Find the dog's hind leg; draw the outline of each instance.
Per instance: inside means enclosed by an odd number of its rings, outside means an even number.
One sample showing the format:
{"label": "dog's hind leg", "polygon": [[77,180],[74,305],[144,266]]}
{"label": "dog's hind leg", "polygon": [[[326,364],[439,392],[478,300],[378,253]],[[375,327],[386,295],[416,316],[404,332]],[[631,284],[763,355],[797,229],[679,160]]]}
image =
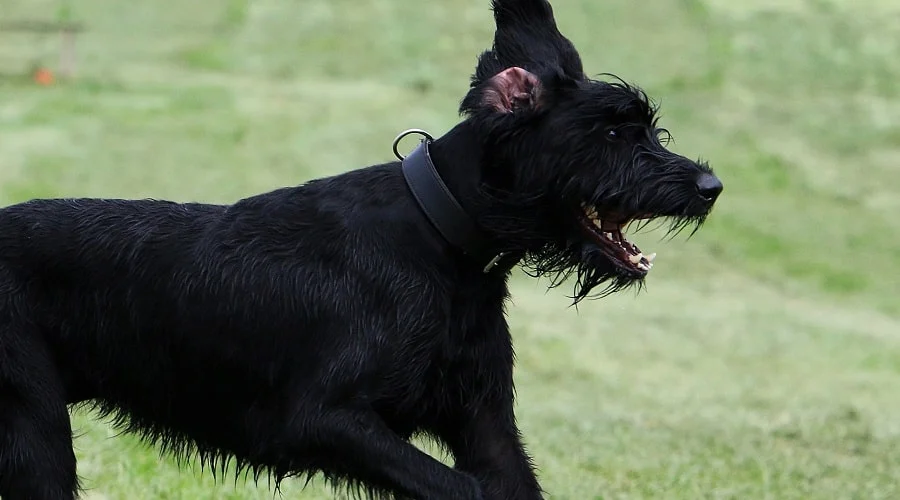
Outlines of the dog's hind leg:
{"label": "dog's hind leg", "polygon": [[464,473],[456,471],[421,451],[391,431],[378,416],[370,412],[337,411],[318,416],[314,424],[306,423],[304,435],[307,439],[299,451],[304,457],[313,456],[313,463],[330,477],[345,478],[363,482],[365,486],[387,491],[405,498],[436,500],[482,500],[480,487],[474,478]]}
{"label": "dog's hind leg", "polygon": [[16,327],[10,322],[8,312],[0,311],[0,333],[0,497],[4,500],[67,500],[75,498],[78,488],[75,457],[72,445],[71,425],[66,406],[63,385],[46,346],[34,329]]}

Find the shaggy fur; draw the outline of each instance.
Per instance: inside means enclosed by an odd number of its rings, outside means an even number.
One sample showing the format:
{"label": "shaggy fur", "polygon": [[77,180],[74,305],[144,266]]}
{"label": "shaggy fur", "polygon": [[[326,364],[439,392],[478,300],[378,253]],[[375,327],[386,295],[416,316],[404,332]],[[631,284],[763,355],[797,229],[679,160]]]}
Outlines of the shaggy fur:
{"label": "shaggy fur", "polygon": [[[180,458],[198,457],[213,470],[232,460],[256,477],[267,472],[277,479],[318,474],[372,496],[430,499],[542,499],[532,462],[523,448],[513,411],[513,350],[504,312],[509,271],[520,259],[526,270],[561,281],[573,275],[575,300],[642,283],[649,261],[630,265],[611,238],[628,222],[668,218],[676,230],[703,222],[722,186],[707,167],[665,150],[651,103],[643,92],[618,80],[598,81],[586,77],[574,46],[557,31],[550,5],[543,0],[494,0],[497,28],[494,47],[482,55],[462,107],[464,121],[431,144],[431,156],[448,186],[497,247],[511,255],[491,273],[442,239],[414,201],[397,162],[373,166],[252,197],[225,206],[166,202],[87,199],[36,200],[0,209],[0,496],[5,500],[73,499],[79,490],[67,406],[82,404],[97,407],[123,429],[138,434]],[[451,469],[418,450],[407,441],[413,434],[427,434],[446,446],[456,462]],[[611,230],[591,229],[590,213],[588,206]]]}

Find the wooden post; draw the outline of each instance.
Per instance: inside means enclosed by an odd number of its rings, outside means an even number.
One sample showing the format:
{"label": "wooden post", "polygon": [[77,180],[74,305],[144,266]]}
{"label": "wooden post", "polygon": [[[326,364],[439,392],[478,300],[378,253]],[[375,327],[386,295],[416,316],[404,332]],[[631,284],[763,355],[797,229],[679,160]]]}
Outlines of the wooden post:
{"label": "wooden post", "polygon": [[67,27],[61,28],[59,60],[59,75],[65,78],[70,78],[74,76],[76,69],[76,31]]}
{"label": "wooden post", "polygon": [[76,44],[77,34],[85,29],[81,24],[72,22],[46,21],[25,21],[0,22],[0,32],[16,32],[50,34],[57,33],[60,37],[58,71],[60,75],[67,78],[75,75],[77,63]]}
{"label": "wooden post", "polygon": [[74,76],[75,68],[75,40],[76,36],[74,31],[68,28],[72,22],[72,9],[70,0],[60,0],[60,4],[57,13],[57,22],[60,23],[60,32],[59,65],[58,71],[61,76],[67,78]]}

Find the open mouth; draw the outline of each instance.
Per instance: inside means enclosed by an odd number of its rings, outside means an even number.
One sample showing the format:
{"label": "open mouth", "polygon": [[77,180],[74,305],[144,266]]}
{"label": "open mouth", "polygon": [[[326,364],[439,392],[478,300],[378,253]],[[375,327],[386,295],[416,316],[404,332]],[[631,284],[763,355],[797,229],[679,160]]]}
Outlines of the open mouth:
{"label": "open mouth", "polygon": [[656,254],[644,255],[640,249],[625,238],[622,231],[633,220],[629,218],[617,220],[603,220],[595,207],[582,203],[582,211],[579,218],[581,224],[596,245],[615,263],[620,267],[644,275],[649,272],[652,267]]}

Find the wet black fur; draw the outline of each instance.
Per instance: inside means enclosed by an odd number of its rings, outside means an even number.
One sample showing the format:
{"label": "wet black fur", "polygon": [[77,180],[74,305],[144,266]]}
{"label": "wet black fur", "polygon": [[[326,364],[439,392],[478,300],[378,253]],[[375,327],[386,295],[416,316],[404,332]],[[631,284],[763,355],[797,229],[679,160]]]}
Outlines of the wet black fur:
{"label": "wet black fur", "polygon": [[[369,495],[435,499],[534,499],[542,496],[530,459],[523,448],[513,411],[513,349],[504,314],[510,261],[490,273],[444,242],[419,211],[395,161],[252,197],[227,206],[144,201],[74,199],[36,200],[0,209],[0,496],[5,500],[72,499],[78,489],[67,406],[82,404],[98,408],[121,428],[138,434],[181,459],[197,456],[214,471],[230,461],[257,477],[268,472],[276,479],[321,473],[341,485]],[[714,201],[698,196],[698,177],[711,174],[707,166],[666,151],[648,96],[623,82],[588,79],[573,45],[557,31],[549,4],[542,0],[495,0],[497,32],[493,49],[482,55],[461,109],[465,120],[432,144],[432,156],[447,184],[497,244],[534,273],[559,280],[574,274],[576,299],[641,283],[642,276],[613,264],[577,224],[576,212],[583,201],[626,216],[647,213],[673,221],[674,229],[702,223]],[[497,74],[515,65],[539,79],[527,100],[504,113],[484,104]],[[455,461],[454,469],[443,465],[406,442],[414,434],[430,435],[444,445]]]}

